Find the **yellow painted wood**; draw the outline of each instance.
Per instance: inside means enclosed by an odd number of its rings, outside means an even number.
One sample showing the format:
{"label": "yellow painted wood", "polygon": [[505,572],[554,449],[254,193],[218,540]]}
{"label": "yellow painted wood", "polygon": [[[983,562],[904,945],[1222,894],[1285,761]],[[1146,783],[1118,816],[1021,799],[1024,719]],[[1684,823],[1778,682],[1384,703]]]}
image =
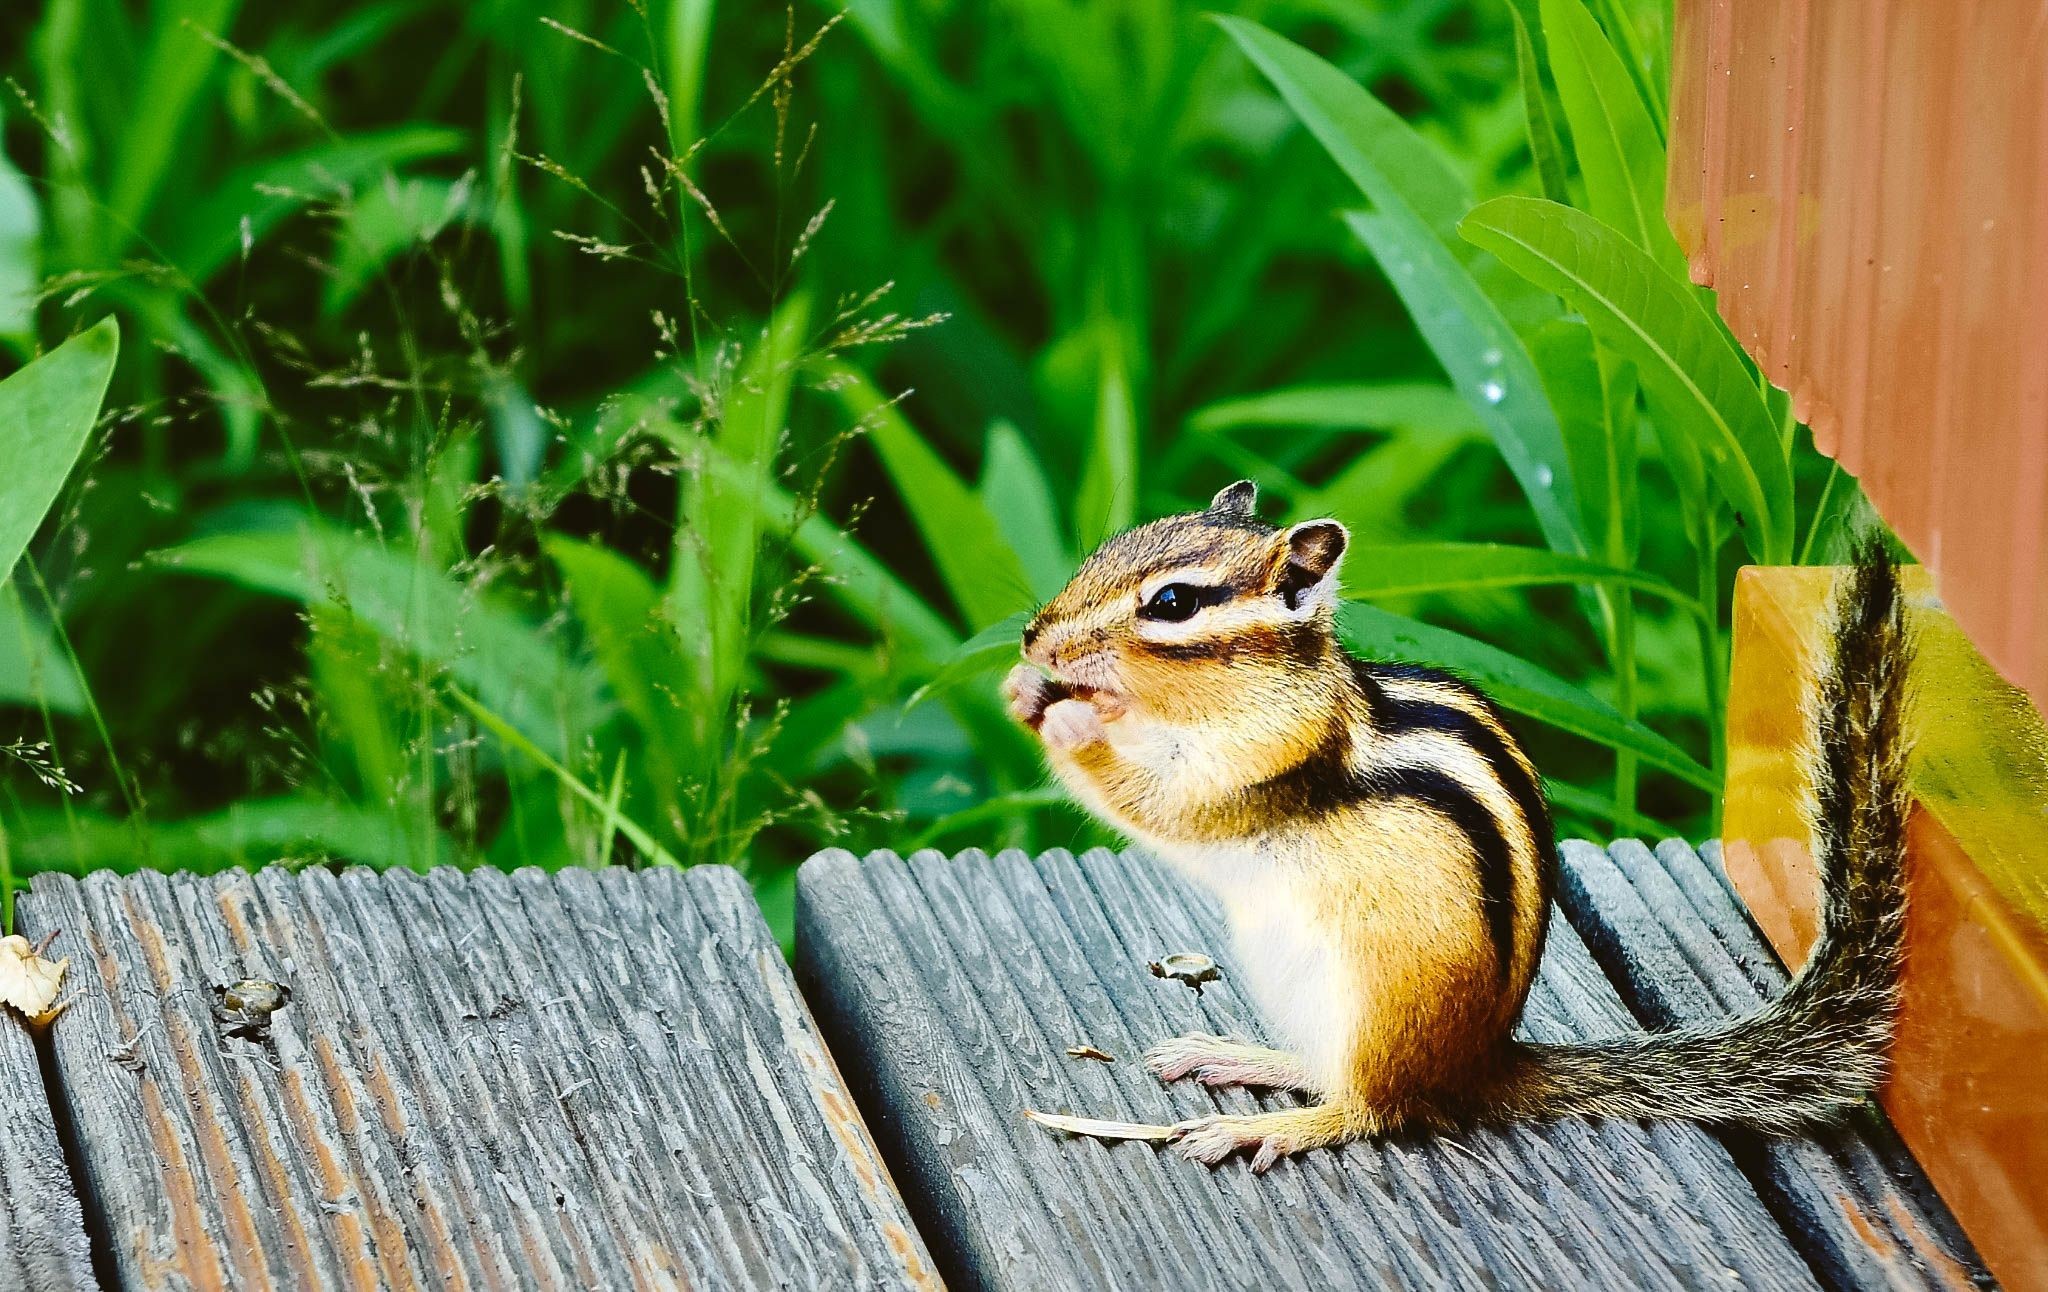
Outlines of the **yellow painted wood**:
{"label": "yellow painted wood", "polygon": [[[1915,803],[1909,826],[1907,962],[1893,1073],[1880,1099],[1993,1271],[2008,1288],[2048,1288],[2048,1166],[2048,1096],[2038,1078],[2048,1053],[2048,729],[2028,699],[1990,668],[1944,611],[1922,570],[1911,570],[1906,585],[1919,651],[1913,672],[1914,707],[1908,724],[1916,746],[1909,779]],[[1803,959],[1815,936],[1817,897],[1807,824],[1809,700],[1824,643],[1834,570],[1751,568],[1737,579],[1723,832],[1727,871],[1768,939],[1789,964]]]}

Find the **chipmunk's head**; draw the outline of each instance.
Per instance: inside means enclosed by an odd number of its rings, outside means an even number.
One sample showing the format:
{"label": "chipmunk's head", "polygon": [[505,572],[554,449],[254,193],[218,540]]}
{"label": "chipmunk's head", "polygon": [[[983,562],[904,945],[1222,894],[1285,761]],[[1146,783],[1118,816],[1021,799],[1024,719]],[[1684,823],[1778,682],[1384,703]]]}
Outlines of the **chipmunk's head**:
{"label": "chipmunk's head", "polygon": [[1104,692],[1160,715],[1196,720],[1221,716],[1234,705],[1256,703],[1331,658],[1338,568],[1349,535],[1335,520],[1311,520],[1282,530],[1255,518],[1256,485],[1242,480],[1220,491],[1205,510],[1155,521],[1111,538],[1088,557],[1071,581],[1026,626],[1022,640],[1025,656],[1072,689]]}

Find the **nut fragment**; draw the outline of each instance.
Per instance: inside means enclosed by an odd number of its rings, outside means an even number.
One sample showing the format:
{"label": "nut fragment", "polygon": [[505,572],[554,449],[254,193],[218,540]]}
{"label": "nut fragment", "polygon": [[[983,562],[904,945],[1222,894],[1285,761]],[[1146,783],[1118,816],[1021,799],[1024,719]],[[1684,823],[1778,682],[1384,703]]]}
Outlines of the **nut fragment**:
{"label": "nut fragment", "polygon": [[1026,1108],[1023,1115],[1029,1120],[1055,1130],[1107,1140],[1137,1140],[1163,1143],[1175,1138],[1178,1133],[1174,1126],[1102,1120],[1044,1113]]}
{"label": "nut fragment", "polygon": [[1097,1060],[1108,1063],[1115,1063],[1115,1057],[1091,1045],[1083,1044],[1067,1048],[1066,1053],[1069,1058],[1084,1058]]}
{"label": "nut fragment", "polygon": [[243,979],[214,989],[215,998],[214,1013],[228,1035],[251,1039],[262,1037],[274,1013],[290,1002],[292,992],[288,986],[267,980]]}
{"label": "nut fragment", "polygon": [[1200,994],[1204,983],[1217,980],[1222,976],[1213,959],[1202,953],[1182,952],[1168,955],[1150,963],[1148,967],[1154,976],[1164,979],[1174,979],[1182,982]]}

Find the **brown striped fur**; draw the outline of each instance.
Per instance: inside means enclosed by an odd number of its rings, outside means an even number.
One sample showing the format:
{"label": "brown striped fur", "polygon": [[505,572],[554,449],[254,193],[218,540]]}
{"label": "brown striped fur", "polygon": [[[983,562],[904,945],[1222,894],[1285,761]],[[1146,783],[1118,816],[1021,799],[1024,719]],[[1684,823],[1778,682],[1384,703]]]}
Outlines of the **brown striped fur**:
{"label": "brown striped fur", "polygon": [[[1240,481],[1202,511],[1154,522],[1107,541],[1024,631],[1025,663],[1005,683],[1015,714],[1040,734],[1055,774],[1085,806],[1216,893],[1232,926],[1236,966],[1285,1051],[1211,1037],[1177,1037],[1147,1055],[1154,1072],[1217,1083],[1289,1084],[1323,1101],[1300,1111],[1202,1120],[1180,1127],[1179,1151],[1209,1163],[1246,1148],[1260,1171],[1283,1155],[1409,1124],[1436,1126],[1567,1112],[1696,1115],[1755,1124],[1812,1121],[1816,1100],[1764,1113],[1730,1095],[1671,1097],[1680,1086],[1730,1090],[1742,1056],[1773,1057],[1767,1047],[1694,1045],[1680,1064],[1718,1063],[1688,1079],[1641,1044],[1551,1050],[1511,1039],[1541,957],[1555,862],[1549,813],[1535,772],[1496,708],[1471,686],[1431,670],[1356,662],[1337,644],[1333,612],[1345,531],[1331,520],[1278,529],[1256,521],[1252,485]],[[1865,997],[1892,980],[1881,947],[1875,970],[1853,955]],[[1850,786],[1832,798],[1839,816],[1884,790]],[[1201,608],[1175,620],[1154,601],[1168,583],[1172,605]],[[1896,723],[1863,744],[1897,745]],[[1882,1008],[1873,1033],[1889,1031]]]}

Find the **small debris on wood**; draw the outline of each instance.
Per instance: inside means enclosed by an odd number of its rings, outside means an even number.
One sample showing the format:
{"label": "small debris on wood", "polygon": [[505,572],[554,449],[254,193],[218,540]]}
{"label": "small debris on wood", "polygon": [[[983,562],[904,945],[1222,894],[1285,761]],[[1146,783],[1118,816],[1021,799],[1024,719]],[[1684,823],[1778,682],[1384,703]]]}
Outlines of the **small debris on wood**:
{"label": "small debris on wood", "polygon": [[35,946],[20,934],[0,938],[0,998],[31,1021],[40,1023],[52,1018],[62,1008],[54,1004],[69,962],[68,957],[53,962],[43,957],[56,935],[54,931]]}
{"label": "small debris on wood", "polygon": [[1183,952],[1171,954],[1149,964],[1150,971],[1156,978],[1180,980],[1200,995],[1204,983],[1217,980],[1222,976],[1213,959],[1203,953]]}
{"label": "small debris on wood", "polygon": [[1107,1063],[1112,1063],[1116,1061],[1114,1056],[1091,1045],[1083,1044],[1066,1048],[1067,1057],[1079,1059],[1083,1058],[1096,1060]]}
{"label": "small debris on wood", "polygon": [[289,986],[266,980],[242,979],[223,987],[215,987],[214,1013],[227,1035],[251,1040],[262,1039],[270,1025],[272,1015],[290,1001],[291,993]]}
{"label": "small debris on wood", "polygon": [[1124,1141],[1131,1140],[1164,1143],[1176,1138],[1180,1132],[1175,1126],[1103,1120],[1044,1113],[1026,1108],[1023,1115],[1029,1120],[1054,1130],[1110,1141]]}

